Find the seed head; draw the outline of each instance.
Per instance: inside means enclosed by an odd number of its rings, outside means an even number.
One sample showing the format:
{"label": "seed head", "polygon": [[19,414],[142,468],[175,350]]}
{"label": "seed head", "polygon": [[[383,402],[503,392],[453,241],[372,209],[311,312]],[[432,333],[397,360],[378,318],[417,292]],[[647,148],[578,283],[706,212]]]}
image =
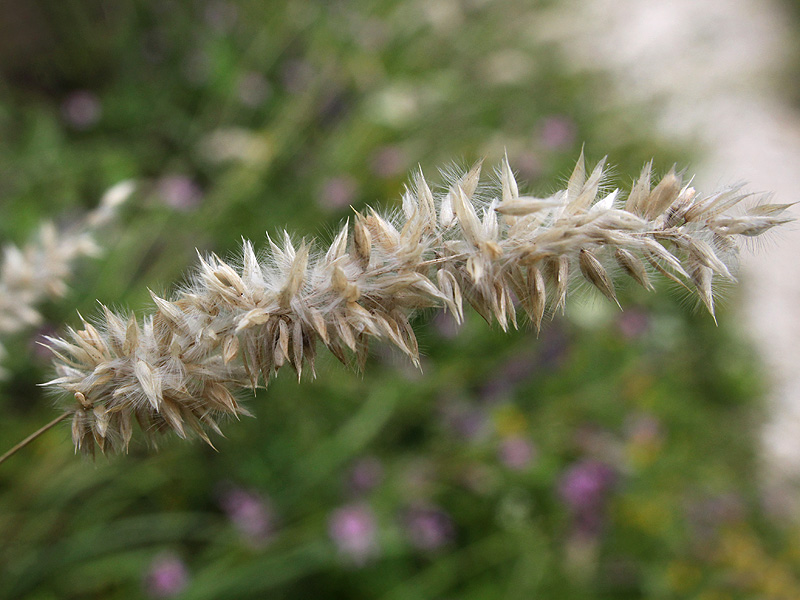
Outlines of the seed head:
{"label": "seed head", "polygon": [[657,273],[693,290],[713,315],[715,280],[731,278],[736,236],[754,236],[792,220],[784,214],[789,205],[760,204],[732,215],[727,212],[747,198],[737,186],[705,197],[684,183],[673,168],[653,187],[652,164],[647,164],[626,198],[617,189],[606,195],[604,159],[588,175],[582,153],[565,189],[543,198],[522,195],[506,158],[499,167],[497,189],[488,193],[480,185],[481,162],[435,195],[420,171],[402,197],[402,210],[388,217],[373,210],[355,214],[351,231],[347,222],[327,249],[305,240],[296,248],[287,233],[279,243],[269,240],[270,252],[259,258],[246,240],[238,267],[215,256],[203,257],[190,286],[169,299],[152,294],[154,311],[140,320],[104,309],[95,326],[84,320],[80,330],[67,329],[66,338],[49,338],[59,376],[47,384],[67,391],[67,410],[73,413],[72,433],[75,446],[85,452],[128,449],[134,419],[149,438],[170,429],[183,438],[193,433],[210,444],[207,430],[219,432],[218,417],[248,414],[235,397],[239,388],[266,386],[277,371],[288,364],[300,377],[305,368],[313,374],[317,346],[324,346],[340,361],[364,367],[370,339],[388,341],[419,365],[419,348],[408,317],[419,308],[444,306],[461,323],[464,300],[489,322],[496,321],[504,330],[517,324],[517,304],[523,309],[538,332],[545,313],[565,309],[571,281],[581,275],[610,300],[619,305],[609,268],[614,265],[648,290]]}

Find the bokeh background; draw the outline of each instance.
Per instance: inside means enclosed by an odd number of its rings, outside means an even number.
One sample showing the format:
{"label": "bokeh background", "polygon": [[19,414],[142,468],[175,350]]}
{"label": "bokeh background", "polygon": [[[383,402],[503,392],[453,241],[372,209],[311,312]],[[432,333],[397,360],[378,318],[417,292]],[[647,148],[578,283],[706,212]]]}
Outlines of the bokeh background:
{"label": "bokeh background", "polygon": [[[67,425],[49,433],[0,468],[0,598],[187,598],[540,599],[599,598],[800,599],[800,529],[797,525],[793,440],[800,439],[787,414],[793,391],[779,363],[795,364],[777,342],[795,332],[797,267],[778,258],[780,245],[796,243],[791,232],[760,249],[765,261],[723,296],[718,325],[681,292],[663,283],[653,295],[623,283],[619,291],[624,313],[587,290],[537,335],[527,328],[507,335],[472,314],[459,330],[441,313],[421,313],[415,320],[424,357],[421,373],[388,348],[375,345],[363,375],[348,371],[329,356],[313,381],[282,374],[247,404],[257,418],[227,423],[215,447],[165,438],[157,451],[135,443],[128,454],[92,462],[73,455]],[[148,290],[175,290],[200,251],[232,256],[244,236],[260,244],[281,229],[326,239],[353,206],[395,207],[409,171],[419,166],[435,182],[438,168],[507,156],[530,191],[544,195],[566,180],[583,144],[591,163],[608,154],[623,188],[652,156],[660,173],[674,164],[696,170],[705,190],[746,177],[790,203],[797,188],[758,177],[791,164],[796,123],[799,9],[791,2],[672,2],[476,0],[228,1],[42,0],[0,3],[0,234],[4,243],[24,244],[44,219],[67,225],[94,207],[106,189],[131,178],[138,188],[115,224],[99,235],[104,255],[82,261],[66,295],[43,304],[44,323],[8,338],[0,394],[2,451],[58,414],[38,384],[50,378],[49,362],[36,340],[97,311],[97,300],[143,313],[151,307]],[[780,116],[774,133],[757,128]],[[763,169],[751,158],[776,155]]]}

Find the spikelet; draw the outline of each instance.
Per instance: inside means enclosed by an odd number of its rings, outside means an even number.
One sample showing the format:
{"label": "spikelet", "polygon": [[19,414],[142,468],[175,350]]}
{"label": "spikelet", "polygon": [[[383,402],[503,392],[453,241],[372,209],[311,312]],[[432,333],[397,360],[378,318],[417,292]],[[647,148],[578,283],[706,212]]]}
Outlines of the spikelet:
{"label": "spikelet", "polygon": [[783,214],[789,205],[760,204],[734,216],[726,213],[745,198],[737,186],[709,196],[698,195],[674,169],[653,186],[652,164],[647,164],[626,199],[617,190],[604,194],[604,160],[588,173],[582,154],[565,188],[544,199],[521,195],[507,158],[497,171],[498,187],[493,196],[478,192],[482,164],[478,163],[437,195],[418,171],[402,198],[402,211],[390,218],[370,209],[344,225],[326,250],[304,240],[297,247],[286,233],[279,243],[269,240],[270,253],[260,259],[246,240],[239,268],[215,256],[202,257],[191,287],[170,299],[153,295],[154,311],[140,320],[104,309],[96,327],[84,321],[81,330],[69,329],[66,338],[50,338],[58,377],[47,384],[68,392],[67,410],[73,412],[72,433],[76,449],[89,453],[128,449],[134,419],[148,437],[170,429],[183,438],[193,433],[210,444],[207,430],[218,432],[217,418],[248,414],[235,398],[238,388],[266,386],[278,369],[289,364],[299,376],[306,369],[313,374],[316,349],[320,343],[342,362],[364,366],[371,338],[389,342],[419,365],[419,348],[408,318],[413,311],[430,306],[445,307],[461,323],[464,300],[488,321],[495,321],[504,329],[517,325],[517,303],[538,331],[545,313],[565,309],[571,281],[582,276],[612,302],[619,303],[608,266],[615,265],[646,289],[653,289],[651,278],[656,272],[693,290],[713,315],[713,286],[716,278],[733,279],[729,262],[735,251],[734,235],[755,236],[791,220]]}
{"label": "spikelet", "polygon": [[[101,251],[93,236],[109,223],[115,216],[119,208],[134,193],[133,181],[123,181],[109,188],[103,196],[98,206],[78,223],[60,230],[51,223],[43,224],[33,239],[21,248],[9,244],[4,247],[0,268],[0,336],[12,334],[40,322],[41,318],[35,307],[47,297],[61,297],[67,292],[67,281],[72,274],[73,264],[80,257],[96,255]],[[6,353],[0,344],[0,357]]]}

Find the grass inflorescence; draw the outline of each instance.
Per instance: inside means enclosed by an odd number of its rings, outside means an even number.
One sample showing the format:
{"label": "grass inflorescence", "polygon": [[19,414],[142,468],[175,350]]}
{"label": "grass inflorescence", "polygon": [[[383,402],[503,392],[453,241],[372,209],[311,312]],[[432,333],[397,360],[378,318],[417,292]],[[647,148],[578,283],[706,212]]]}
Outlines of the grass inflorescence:
{"label": "grass inflorescence", "polygon": [[648,163],[628,194],[606,190],[605,160],[587,173],[582,154],[565,188],[546,198],[521,195],[507,159],[502,162],[491,185],[481,185],[481,163],[453,178],[444,190],[434,193],[420,171],[402,197],[402,210],[388,216],[371,209],[353,214],[325,249],[313,240],[293,240],[287,232],[259,256],[247,240],[236,262],[203,255],[189,284],[168,299],[152,294],[155,310],[141,319],[104,308],[94,325],[83,320],[81,330],[69,329],[65,338],[49,338],[59,377],[47,383],[68,392],[65,410],[72,414],[72,435],[76,448],[88,454],[128,448],[136,421],[148,437],[170,430],[185,438],[193,433],[211,444],[208,431],[219,432],[218,417],[248,414],[237,398],[238,389],[263,387],[282,366],[314,372],[314,357],[320,343],[343,363],[365,364],[370,339],[388,340],[418,365],[419,349],[409,317],[415,310],[434,306],[447,308],[460,323],[465,301],[488,321],[515,328],[520,308],[538,331],[545,313],[563,310],[573,280],[584,279],[618,305],[612,273],[622,272],[649,290],[652,277],[662,276],[694,291],[713,316],[715,279],[732,279],[738,236],[756,236],[790,220],[783,214],[788,205],[756,203],[734,215],[731,210],[749,196],[735,186],[710,195],[699,194],[672,169],[654,185]]}

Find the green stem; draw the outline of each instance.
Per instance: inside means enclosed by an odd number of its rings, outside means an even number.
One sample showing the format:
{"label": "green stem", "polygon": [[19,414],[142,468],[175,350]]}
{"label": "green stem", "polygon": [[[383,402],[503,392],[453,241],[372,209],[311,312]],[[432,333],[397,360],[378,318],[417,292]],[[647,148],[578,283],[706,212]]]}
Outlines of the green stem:
{"label": "green stem", "polygon": [[68,417],[73,413],[65,412],[21,441],[0,457],[0,464],[1,464],[20,450],[60,422]]}

